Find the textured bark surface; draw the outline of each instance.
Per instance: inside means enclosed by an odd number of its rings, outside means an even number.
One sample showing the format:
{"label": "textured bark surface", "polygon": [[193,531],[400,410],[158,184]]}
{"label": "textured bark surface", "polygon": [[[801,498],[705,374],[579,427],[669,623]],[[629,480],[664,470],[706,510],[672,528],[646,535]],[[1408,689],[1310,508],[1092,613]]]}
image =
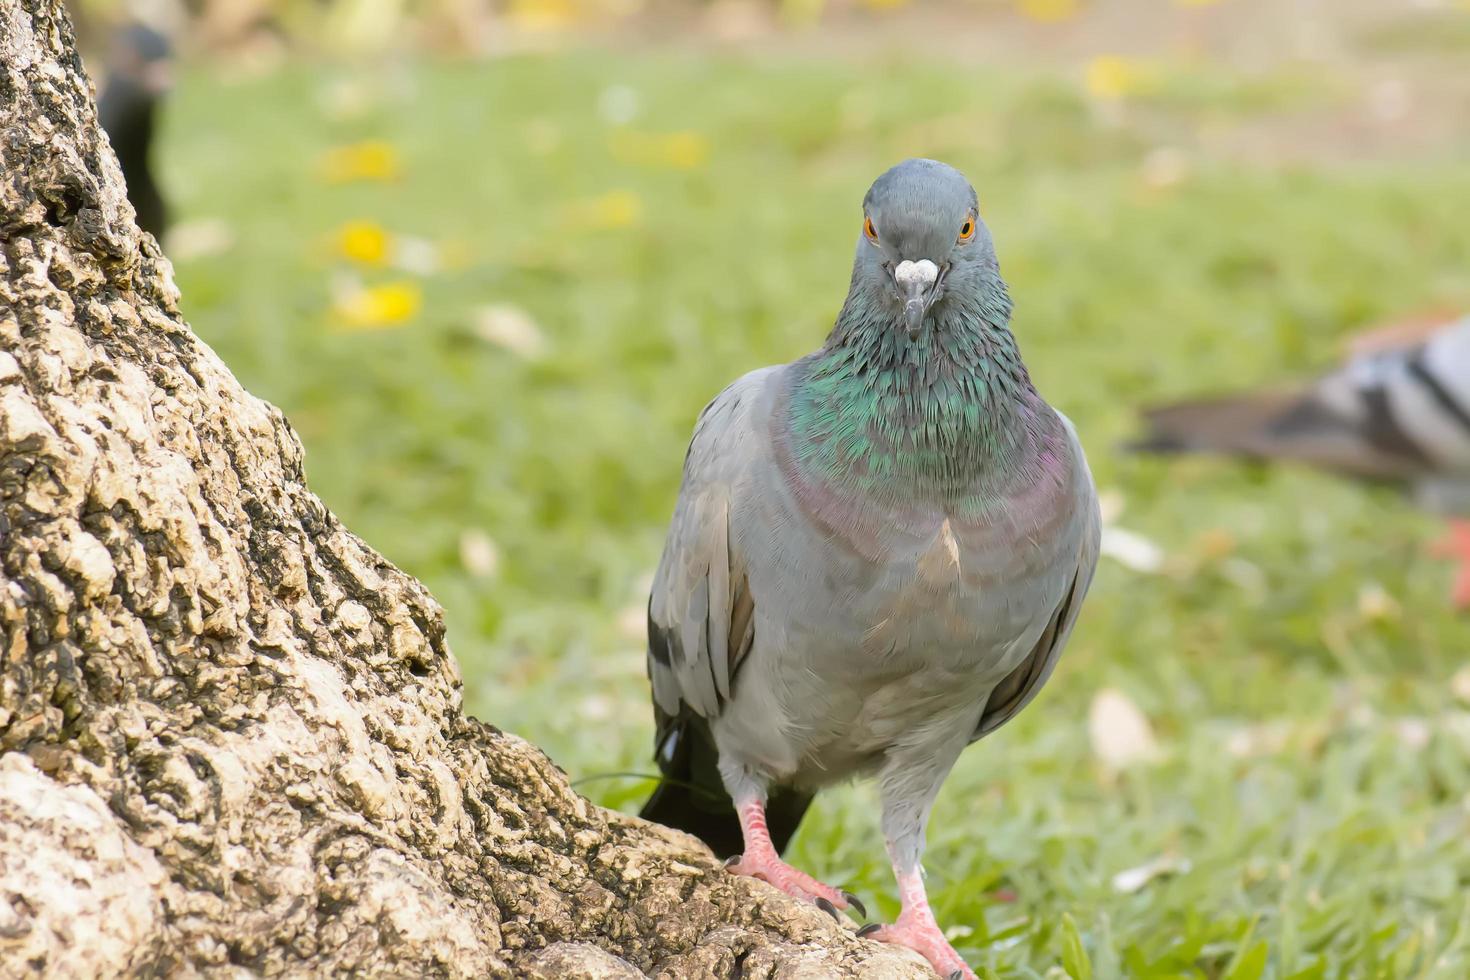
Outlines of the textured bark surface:
{"label": "textured bark surface", "polygon": [[114,159],[98,135],[89,90],[57,0],[9,0],[0,6],[0,657],[0,976],[247,975],[622,977],[929,977],[907,952],[857,940],[823,914],[749,880],[727,876],[693,840],[590,805],[534,746],[461,714],[459,680],[438,607],[424,589],[343,528],[304,485],[301,445],[278,411],[248,394],[180,319],[169,263],[134,227]]}

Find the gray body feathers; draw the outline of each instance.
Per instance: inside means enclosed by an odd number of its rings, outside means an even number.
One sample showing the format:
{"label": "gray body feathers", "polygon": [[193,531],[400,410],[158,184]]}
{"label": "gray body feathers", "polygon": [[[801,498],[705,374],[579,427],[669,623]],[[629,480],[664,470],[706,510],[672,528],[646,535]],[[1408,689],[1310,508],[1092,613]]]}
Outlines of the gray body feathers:
{"label": "gray body feathers", "polygon": [[808,792],[854,775],[877,774],[884,784],[885,830],[917,859],[919,830],[940,784],[963,747],[1011,718],[1044,684],[1064,646],[1092,576],[1098,550],[1099,521],[1092,479],[1070,423],[1055,415],[1056,463],[1040,484],[1018,489],[1019,500],[997,500],[984,519],[961,518],[939,500],[911,500],[900,506],[851,499],[826,512],[800,496],[781,450],[793,365],[752,371],[721,393],[701,415],[689,450],[678,504],[650,598],[650,671],[663,751],[683,720],[696,716],[712,732],[726,786],[746,780]]}

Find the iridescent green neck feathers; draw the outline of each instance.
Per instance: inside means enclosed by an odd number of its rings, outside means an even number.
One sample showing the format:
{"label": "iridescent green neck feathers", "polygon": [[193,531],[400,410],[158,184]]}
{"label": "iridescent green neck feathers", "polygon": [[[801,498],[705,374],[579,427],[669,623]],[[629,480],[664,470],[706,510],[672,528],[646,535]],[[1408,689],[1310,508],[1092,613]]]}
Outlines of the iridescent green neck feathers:
{"label": "iridescent green neck feathers", "polygon": [[1037,396],[1008,326],[1011,305],[1003,280],[992,266],[963,292],[950,295],[934,309],[919,336],[911,340],[889,305],[854,281],[853,289],[824,347],[795,365],[788,410],[791,453],[802,470],[830,487],[885,498],[913,497],[954,499],[988,495],[1010,481],[1036,451],[1036,439],[1049,411]]}

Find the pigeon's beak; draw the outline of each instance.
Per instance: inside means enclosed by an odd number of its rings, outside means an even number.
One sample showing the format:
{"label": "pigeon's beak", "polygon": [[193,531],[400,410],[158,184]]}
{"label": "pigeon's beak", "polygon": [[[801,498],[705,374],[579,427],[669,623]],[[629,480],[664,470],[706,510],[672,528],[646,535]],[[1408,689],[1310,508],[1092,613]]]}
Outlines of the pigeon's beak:
{"label": "pigeon's beak", "polygon": [[938,266],[930,260],[924,259],[918,261],[904,260],[893,269],[893,277],[903,304],[903,321],[910,340],[916,340],[921,332],[926,314],[939,297],[942,277]]}

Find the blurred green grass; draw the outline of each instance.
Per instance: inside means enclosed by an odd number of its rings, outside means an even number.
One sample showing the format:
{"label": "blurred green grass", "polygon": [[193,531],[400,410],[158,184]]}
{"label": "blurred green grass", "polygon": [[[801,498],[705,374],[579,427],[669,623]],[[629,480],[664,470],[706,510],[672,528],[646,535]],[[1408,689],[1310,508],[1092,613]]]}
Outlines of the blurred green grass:
{"label": "blurred green grass", "polygon": [[[1044,696],[1016,722],[965,755],[935,808],[928,861],[936,909],[985,976],[1094,977],[1459,977],[1470,975],[1469,725],[1448,684],[1466,654],[1466,630],[1445,609],[1446,569],[1421,557],[1433,524],[1393,496],[1306,473],[1201,461],[1166,463],[1117,455],[1138,403],[1196,391],[1274,381],[1330,361],[1349,328],[1444,295],[1470,296],[1470,176],[1460,159],[1252,168],[1190,153],[1197,125],[1249,127],[1277,112],[1331,108],[1339,87],[1260,77],[1237,83],[1219,69],[1167,78],[1129,113],[1094,112],[1076,78],[885,58],[856,62],[582,51],[463,65],[293,66],[251,81],[190,72],[169,112],[163,170],[183,222],[219,219],[235,237],[228,251],[177,260],[185,314],[250,389],[283,408],[304,437],[311,484],[352,529],[427,584],[444,605],[470,712],[542,744],[574,777],[652,768],[640,616],[694,415],[733,376],[817,347],[843,299],[864,189],[881,169],[910,154],[943,157],[973,178],[1018,306],[1014,325],[1041,390],[1078,423],[1100,485],[1124,500],[1120,523],[1157,541],[1170,556],[1164,574],[1140,575],[1106,558],[1072,646]],[[396,330],[346,331],[330,315],[334,283],[349,267],[331,248],[343,223],[363,220],[444,245],[463,260],[422,276],[423,310]],[[795,861],[896,913],[869,787],[824,795],[798,838]],[[1119,688],[1151,719],[1163,757],[1112,775],[1095,758],[1084,719],[1101,687]],[[332,184],[320,177],[322,154],[362,139],[386,139],[402,160],[398,180]],[[548,353],[530,360],[478,336],[477,309],[513,303],[540,324]],[[689,132],[708,147],[708,160],[626,159],[618,141]],[[1191,867],[1124,895],[1111,876],[1167,854]],[[594,800],[631,808],[648,788],[635,780],[588,781]],[[460,559],[465,532],[487,534],[499,557],[491,575]],[[610,220],[598,199],[615,192],[639,206]],[[400,271],[366,269],[366,283],[405,278]]]}

